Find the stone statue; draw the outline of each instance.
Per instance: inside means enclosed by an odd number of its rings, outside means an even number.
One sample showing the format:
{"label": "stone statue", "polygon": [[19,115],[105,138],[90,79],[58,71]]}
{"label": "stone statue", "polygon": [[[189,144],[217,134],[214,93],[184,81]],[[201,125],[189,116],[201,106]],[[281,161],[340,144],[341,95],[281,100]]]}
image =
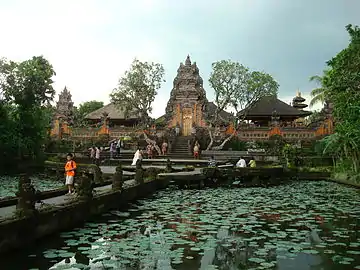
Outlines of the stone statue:
{"label": "stone statue", "polygon": [[120,165],[116,167],[116,171],[113,176],[112,187],[113,190],[122,190],[123,186],[123,172],[121,164]]}
{"label": "stone statue", "polygon": [[142,167],[142,162],[139,158],[136,163],[136,164],[135,181],[139,184],[143,184],[144,182],[144,171]]}
{"label": "stone statue", "polygon": [[79,180],[79,184],[77,188],[77,195],[79,199],[80,200],[84,200],[84,201],[92,199],[93,195],[92,178],[89,172],[82,172],[82,175],[78,178]]}
{"label": "stone statue", "polygon": [[165,171],[169,173],[173,172],[172,164],[169,158],[168,157],[166,164],[166,166]]}
{"label": "stone statue", "polygon": [[18,202],[16,206],[16,209],[19,216],[29,216],[33,215],[38,212],[37,211],[35,206],[36,200],[36,192],[27,173],[25,173],[20,175],[20,177],[18,187],[18,193],[17,191],[16,195],[18,198]]}

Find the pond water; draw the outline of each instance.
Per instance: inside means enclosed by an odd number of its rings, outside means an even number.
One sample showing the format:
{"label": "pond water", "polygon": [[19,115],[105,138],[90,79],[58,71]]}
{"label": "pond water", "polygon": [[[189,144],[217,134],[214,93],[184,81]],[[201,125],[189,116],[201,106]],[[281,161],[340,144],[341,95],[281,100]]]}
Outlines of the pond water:
{"label": "pond water", "polygon": [[300,182],[271,188],[257,188],[235,189],[222,188],[198,190],[176,190],[171,188],[157,193],[151,198],[140,200],[130,206],[126,212],[114,211],[105,214],[79,228],[49,238],[22,252],[16,252],[16,260],[9,257],[1,259],[3,269],[157,269],[161,270],[174,269],[283,269],[310,270],[360,269],[360,198],[358,190],[328,182]]}
{"label": "pond water", "polygon": [[[0,199],[6,197],[12,197],[16,196],[15,194],[18,190],[18,177],[6,176],[1,176],[0,179]],[[34,186],[36,190],[45,191],[59,188],[63,186],[64,186],[65,179],[64,182],[57,180],[53,177],[47,177],[45,178],[37,176],[32,176],[31,179]]]}

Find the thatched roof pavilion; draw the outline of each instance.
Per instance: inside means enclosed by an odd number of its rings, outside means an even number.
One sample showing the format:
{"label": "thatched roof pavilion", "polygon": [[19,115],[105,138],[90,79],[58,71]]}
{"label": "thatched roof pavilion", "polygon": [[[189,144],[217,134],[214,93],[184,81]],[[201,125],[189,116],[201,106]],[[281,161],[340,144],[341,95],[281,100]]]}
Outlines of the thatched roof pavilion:
{"label": "thatched roof pavilion", "polygon": [[125,114],[125,111],[118,106],[113,103],[110,103],[99,109],[92,112],[85,116],[85,120],[86,119],[90,121],[95,122],[101,121],[105,112],[108,116],[110,125],[117,125],[132,126],[136,124],[140,121],[140,116],[135,114],[136,113],[132,112]]}

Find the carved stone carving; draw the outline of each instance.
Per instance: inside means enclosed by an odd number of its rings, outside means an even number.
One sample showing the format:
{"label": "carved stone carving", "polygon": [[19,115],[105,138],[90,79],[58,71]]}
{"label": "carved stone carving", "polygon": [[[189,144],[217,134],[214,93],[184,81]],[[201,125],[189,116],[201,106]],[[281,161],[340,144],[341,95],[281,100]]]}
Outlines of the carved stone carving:
{"label": "carved stone carving", "polygon": [[18,202],[16,206],[16,208],[18,215],[22,217],[34,215],[37,211],[35,207],[36,199],[36,192],[34,186],[33,186],[29,177],[27,173],[21,175],[19,180],[18,191],[16,194],[18,198]]}
{"label": "carved stone carving", "polygon": [[92,179],[91,175],[87,172],[83,172],[79,179],[79,184],[77,188],[77,195],[79,200],[88,201],[86,200],[91,200],[93,197],[93,192]]}
{"label": "carved stone carving", "polygon": [[182,116],[183,108],[190,108],[194,119],[196,119],[195,125],[202,126],[201,118],[205,118],[205,113],[206,105],[208,102],[206,98],[206,93],[203,87],[203,80],[199,74],[199,70],[195,62],[191,64],[190,56],[186,57],[185,64],[181,63],[178,69],[177,74],[173,82],[173,88],[170,94],[170,98],[167,104],[165,116],[169,127],[174,127],[178,124],[183,129]]}
{"label": "carved stone carving", "polygon": [[139,158],[136,163],[136,164],[135,181],[139,184],[143,184],[144,182],[144,171],[142,167],[142,162]]}
{"label": "carved stone carving", "polygon": [[74,123],[73,122],[73,116],[74,104],[72,101],[72,96],[70,92],[68,91],[66,87],[65,87],[61,93],[59,94],[59,98],[57,103],[56,104],[56,118],[58,119],[62,119],[70,124]]}
{"label": "carved stone carving", "polygon": [[113,174],[112,189],[117,190],[122,190],[123,184],[123,173],[121,163],[120,165],[116,167],[116,171],[114,175]]}

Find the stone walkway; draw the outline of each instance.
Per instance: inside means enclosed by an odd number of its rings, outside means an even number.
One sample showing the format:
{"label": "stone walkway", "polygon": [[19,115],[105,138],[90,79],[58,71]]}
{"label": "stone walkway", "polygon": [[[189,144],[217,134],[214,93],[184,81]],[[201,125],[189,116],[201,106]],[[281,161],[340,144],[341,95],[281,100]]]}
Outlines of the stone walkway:
{"label": "stone walkway", "polygon": [[[101,171],[106,174],[114,174],[116,169],[116,166],[100,166]],[[164,165],[151,165],[151,166],[146,165],[141,167],[144,169],[149,168],[157,168],[164,169],[167,167]],[[134,172],[124,171],[123,170],[123,175],[135,175],[135,173]],[[172,166],[173,168],[180,169],[185,168],[185,166]],[[195,170],[197,169],[199,168],[195,168]],[[134,168],[136,167],[134,166],[133,166]],[[130,167],[129,165],[128,167]]]}
{"label": "stone walkway", "polygon": [[[47,207],[56,207],[57,205],[61,205],[67,203],[72,200],[76,198],[76,195],[63,195],[59,196],[43,200],[43,204],[37,203],[35,208],[39,209]],[[11,205],[13,206],[4,207],[0,208],[0,221],[4,219],[12,217],[15,213],[16,209],[16,205]],[[96,193],[101,193],[110,190],[112,187],[112,185],[105,185],[107,186],[98,187],[94,189]],[[135,185],[135,180],[129,180],[124,182],[124,188]]]}
{"label": "stone walkway", "polygon": [[[46,207],[57,207],[57,205],[61,205],[69,202],[70,200],[75,199],[75,195],[63,195],[43,200],[42,203],[37,203],[35,208],[40,209]],[[4,219],[12,217],[15,213],[16,209],[16,204],[11,206],[5,207],[0,208],[0,221]],[[181,172],[171,173],[171,175],[188,176],[200,175],[200,168],[195,168],[195,170],[190,172]],[[115,173],[116,166],[100,166],[101,171],[104,173],[111,174]],[[112,188],[111,185],[105,185],[107,186],[98,187],[94,189],[96,194],[103,193]],[[135,180],[128,180],[124,182],[124,188],[135,185]],[[166,169],[166,165],[156,165],[148,166],[144,165],[143,168],[153,167]],[[124,175],[135,175],[134,172],[123,171]],[[185,168],[185,166],[172,166],[175,168]],[[188,161],[186,160],[180,160],[183,161]],[[162,160],[165,161],[167,160]]]}

